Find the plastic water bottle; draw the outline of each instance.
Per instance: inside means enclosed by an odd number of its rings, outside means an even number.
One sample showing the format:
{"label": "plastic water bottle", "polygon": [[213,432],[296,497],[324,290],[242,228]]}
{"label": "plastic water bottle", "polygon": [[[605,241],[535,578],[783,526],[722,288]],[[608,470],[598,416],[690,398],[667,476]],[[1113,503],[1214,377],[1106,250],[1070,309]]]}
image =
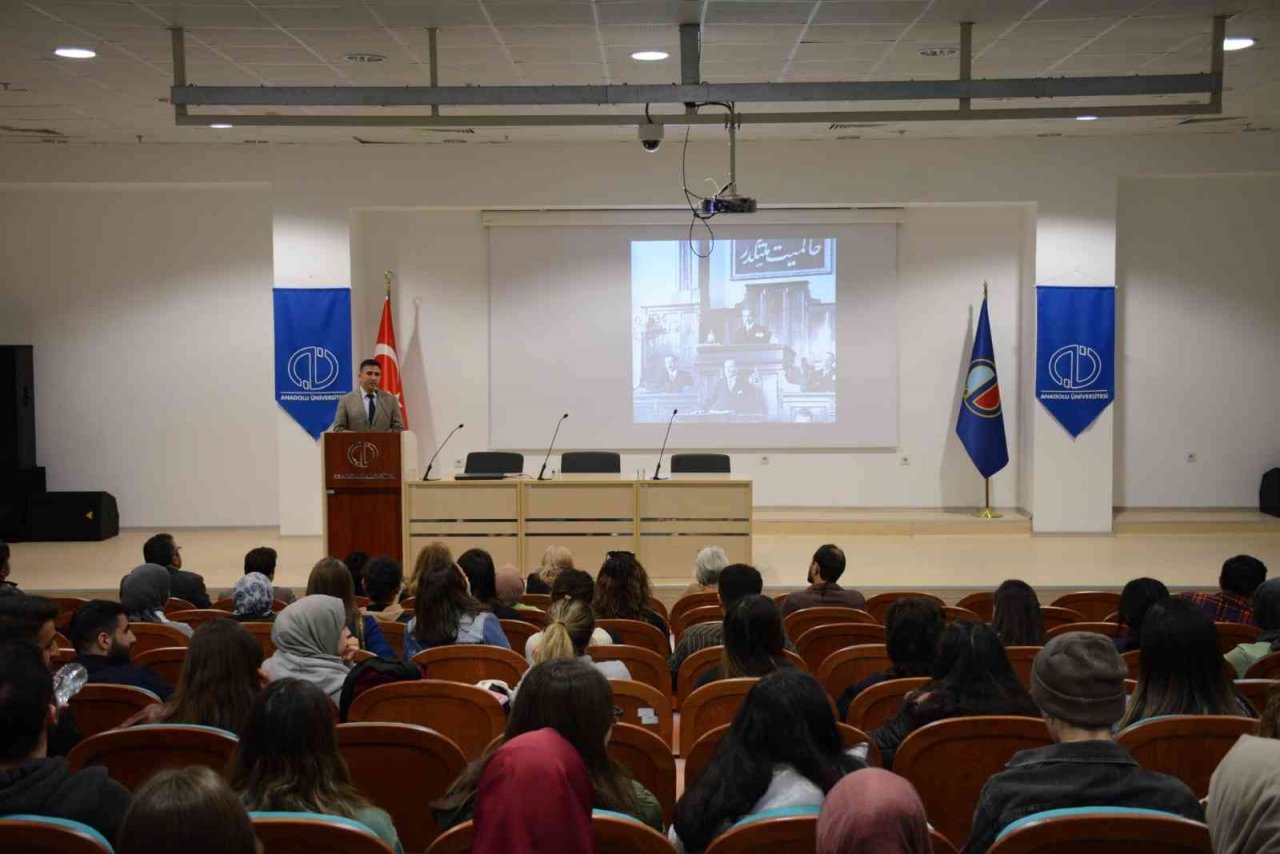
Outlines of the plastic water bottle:
{"label": "plastic water bottle", "polygon": [[68,663],[55,672],[53,679],[55,701],[58,708],[62,709],[66,707],[71,699],[84,687],[88,679],[87,669],[79,663]]}

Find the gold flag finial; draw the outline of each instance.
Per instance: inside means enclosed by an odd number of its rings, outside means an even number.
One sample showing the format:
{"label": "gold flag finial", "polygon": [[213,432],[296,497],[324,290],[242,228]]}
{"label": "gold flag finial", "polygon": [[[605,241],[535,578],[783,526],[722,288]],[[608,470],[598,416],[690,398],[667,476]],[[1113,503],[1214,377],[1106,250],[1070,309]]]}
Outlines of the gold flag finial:
{"label": "gold flag finial", "polygon": [[984,279],[983,289],[984,297],[984,301],[987,297],[988,293],[988,283]]}
{"label": "gold flag finial", "polygon": [[386,291],[386,295],[389,299],[391,291],[392,283],[394,276],[393,271],[388,270],[384,272],[384,279]]}

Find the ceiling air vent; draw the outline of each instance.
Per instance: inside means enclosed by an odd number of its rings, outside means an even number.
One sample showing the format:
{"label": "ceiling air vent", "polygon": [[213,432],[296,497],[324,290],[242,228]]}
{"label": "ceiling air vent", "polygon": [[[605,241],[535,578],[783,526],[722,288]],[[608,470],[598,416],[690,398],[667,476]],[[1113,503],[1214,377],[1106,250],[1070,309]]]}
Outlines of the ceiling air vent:
{"label": "ceiling air vent", "polygon": [[1178,123],[1180,125],[1187,125],[1207,123],[1212,123],[1228,121],[1236,121],[1241,117],[1193,117],[1185,119]]}
{"label": "ceiling air vent", "polygon": [[833,131],[867,128],[885,127],[887,123],[834,123],[829,125],[828,130]]}
{"label": "ceiling air vent", "polygon": [[354,63],[365,64],[381,63],[386,59],[385,55],[368,52],[355,52],[344,55],[344,60]]}

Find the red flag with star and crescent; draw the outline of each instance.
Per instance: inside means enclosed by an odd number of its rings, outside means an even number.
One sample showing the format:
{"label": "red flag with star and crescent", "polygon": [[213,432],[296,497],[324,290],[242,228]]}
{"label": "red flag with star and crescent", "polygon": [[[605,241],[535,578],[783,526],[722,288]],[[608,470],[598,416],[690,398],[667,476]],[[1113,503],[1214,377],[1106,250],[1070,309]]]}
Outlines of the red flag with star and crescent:
{"label": "red flag with star and crescent", "polygon": [[398,352],[393,324],[390,296],[385,297],[374,353],[374,357],[381,369],[381,388],[388,393],[394,395],[399,402],[404,428],[409,429],[409,423],[398,360]]}

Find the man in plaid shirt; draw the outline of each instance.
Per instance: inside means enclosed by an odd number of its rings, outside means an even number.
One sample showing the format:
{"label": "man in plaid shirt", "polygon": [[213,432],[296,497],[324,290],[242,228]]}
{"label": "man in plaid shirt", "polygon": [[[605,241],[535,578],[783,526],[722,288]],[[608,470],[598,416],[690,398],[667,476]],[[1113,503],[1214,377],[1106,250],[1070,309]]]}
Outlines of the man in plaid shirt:
{"label": "man in plaid shirt", "polygon": [[[745,564],[733,564],[721,569],[718,580],[718,591],[721,603],[726,612],[732,605],[747,595],[759,595],[763,588],[762,576],[755,568]],[[669,662],[674,688],[676,674],[686,658],[699,650],[723,644],[723,621],[717,620],[696,624],[685,630]]]}
{"label": "man in plaid shirt", "polygon": [[1219,579],[1220,592],[1214,593],[1190,592],[1179,595],[1190,601],[1216,622],[1229,622],[1253,624],[1252,595],[1257,588],[1266,578],[1267,569],[1261,561],[1251,556],[1239,555],[1227,560],[1223,565]]}

